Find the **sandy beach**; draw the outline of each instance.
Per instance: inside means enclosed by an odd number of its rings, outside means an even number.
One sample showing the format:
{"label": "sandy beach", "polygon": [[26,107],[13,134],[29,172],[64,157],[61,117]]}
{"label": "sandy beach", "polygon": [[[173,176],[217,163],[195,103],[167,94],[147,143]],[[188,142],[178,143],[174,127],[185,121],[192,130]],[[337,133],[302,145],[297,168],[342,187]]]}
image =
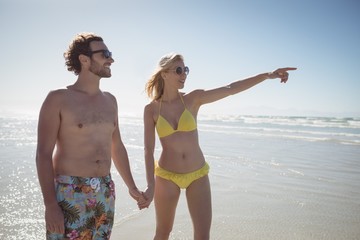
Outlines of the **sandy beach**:
{"label": "sandy beach", "polygon": [[[238,172],[234,170],[233,174],[226,174],[221,171],[214,170],[210,177],[212,182],[213,220],[211,232],[211,239],[227,240],[248,239],[276,239],[280,240],[297,239],[301,240],[316,239],[358,239],[360,231],[358,227],[360,222],[359,211],[359,203],[353,200],[345,198],[340,193],[326,188],[327,184],[315,186],[306,185],[312,183],[293,181],[301,174],[297,173],[282,176],[285,185],[271,180],[273,172],[262,176],[251,171],[253,166],[245,166],[246,170]],[[132,239],[143,240],[152,239],[155,227],[155,215],[153,205],[148,209],[141,211],[135,210],[131,216],[115,223],[112,239]],[[178,206],[173,232],[170,238],[174,240],[187,239],[192,239],[192,227],[190,218],[187,208],[185,195],[183,191]],[[217,164],[218,169],[235,169],[234,166],[210,161],[212,166]],[[346,186],[338,186],[339,190],[345,190]]]}

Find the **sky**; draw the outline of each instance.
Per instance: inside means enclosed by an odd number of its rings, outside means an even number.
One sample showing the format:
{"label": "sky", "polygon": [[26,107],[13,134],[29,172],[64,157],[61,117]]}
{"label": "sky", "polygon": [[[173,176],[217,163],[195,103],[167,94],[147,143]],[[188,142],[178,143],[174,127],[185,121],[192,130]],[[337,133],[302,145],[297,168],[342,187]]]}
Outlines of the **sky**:
{"label": "sky", "polygon": [[188,92],[197,89],[209,89],[223,86],[235,81],[261,73],[272,71],[280,67],[298,67],[296,71],[290,73],[289,81],[284,85],[277,80],[268,80],[238,94],[204,106],[200,110],[200,114],[264,115],[344,117],[360,117],[360,2],[356,0],[225,0],[221,1],[207,0],[126,0],[60,0],[0,0],[0,54],[0,115],[16,112],[37,114],[48,92],[74,83],[77,77],[66,69],[63,54],[73,37],[79,32],[93,32],[103,37],[106,45],[113,54],[112,77],[101,80],[101,89],[110,92],[117,98],[120,115],[133,114],[141,116],[145,105],[150,101],[144,91],[145,84],[161,57],[170,52],[182,53],[190,70],[183,92]]}

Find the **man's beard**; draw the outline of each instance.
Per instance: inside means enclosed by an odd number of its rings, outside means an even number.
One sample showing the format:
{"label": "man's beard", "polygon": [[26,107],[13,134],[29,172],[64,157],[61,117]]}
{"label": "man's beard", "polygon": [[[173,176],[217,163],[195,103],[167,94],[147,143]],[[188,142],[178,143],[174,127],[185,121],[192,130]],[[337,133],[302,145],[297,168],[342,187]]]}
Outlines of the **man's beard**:
{"label": "man's beard", "polygon": [[111,73],[110,69],[103,67],[96,63],[94,63],[92,62],[90,66],[89,71],[98,76],[101,78],[107,78],[111,77]]}

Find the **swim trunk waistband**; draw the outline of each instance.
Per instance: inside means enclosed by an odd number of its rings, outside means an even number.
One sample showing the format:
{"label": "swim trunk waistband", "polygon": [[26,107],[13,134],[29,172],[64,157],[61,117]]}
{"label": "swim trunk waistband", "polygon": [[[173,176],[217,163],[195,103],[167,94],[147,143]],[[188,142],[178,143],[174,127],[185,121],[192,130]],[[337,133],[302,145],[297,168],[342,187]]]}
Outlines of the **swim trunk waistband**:
{"label": "swim trunk waistband", "polygon": [[79,177],[62,175],[58,175],[55,177],[55,181],[59,183],[71,184],[82,185],[92,185],[100,183],[100,184],[107,183],[111,182],[112,178],[110,173],[109,175],[101,177]]}

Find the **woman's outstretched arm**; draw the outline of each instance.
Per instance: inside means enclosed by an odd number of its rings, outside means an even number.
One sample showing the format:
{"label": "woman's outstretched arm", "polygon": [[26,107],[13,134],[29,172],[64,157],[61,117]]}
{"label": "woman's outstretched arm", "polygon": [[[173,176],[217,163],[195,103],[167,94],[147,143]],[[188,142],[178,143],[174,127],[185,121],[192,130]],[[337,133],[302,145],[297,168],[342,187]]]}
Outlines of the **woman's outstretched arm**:
{"label": "woman's outstretched arm", "polygon": [[272,72],[259,74],[245,79],[233,82],[228,85],[218,88],[207,90],[197,91],[198,97],[198,101],[199,105],[210,103],[219,100],[228,96],[233,95],[248,89],[268,79],[273,79],[280,78],[282,83],[286,83],[288,79],[289,75],[288,71],[296,70],[298,68],[289,67],[285,68],[280,68]]}

